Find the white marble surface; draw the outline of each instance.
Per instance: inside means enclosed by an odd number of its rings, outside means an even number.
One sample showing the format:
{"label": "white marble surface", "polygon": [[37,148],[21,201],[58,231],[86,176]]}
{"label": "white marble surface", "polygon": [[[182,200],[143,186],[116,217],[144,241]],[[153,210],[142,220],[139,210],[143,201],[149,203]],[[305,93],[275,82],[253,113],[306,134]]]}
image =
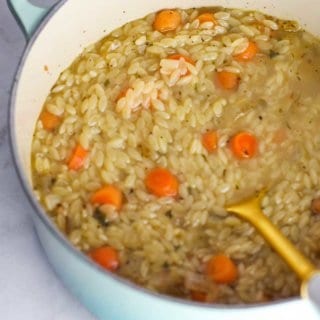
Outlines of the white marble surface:
{"label": "white marble surface", "polygon": [[16,23],[8,9],[5,0],[0,0],[0,319],[7,320],[87,320],[93,320],[92,316],[71,296],[51,269],[40,246],[32,225],[30,214],[32,210],[20,186],[14,170],[8,145],[8,138],[7,121],[9,92],[14,73],[25,44],[24,38]]}

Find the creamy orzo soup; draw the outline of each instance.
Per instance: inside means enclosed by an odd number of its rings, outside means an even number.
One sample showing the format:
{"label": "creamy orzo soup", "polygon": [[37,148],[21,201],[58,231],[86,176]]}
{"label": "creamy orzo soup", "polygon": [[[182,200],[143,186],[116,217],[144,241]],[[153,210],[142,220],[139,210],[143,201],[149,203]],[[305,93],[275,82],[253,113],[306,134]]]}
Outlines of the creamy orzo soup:
{"label": "creamy orzo soup", "polygon": [[47,97],[35,129],[32,151],[34,192],[50,217],[76,248],[82,251],[104,268],[153,291],[200,302],[237,304],[263,302],[295,296],[299,291],[299,281],[277,254],[272,250],[249,224],[225,212],[223,206],[248,196],[265,187],[269,190],[262,203],[264,212],[315,264],[320,265],[320,136],[319,132],[320,118],[320,41],[294,22],[280,20],[262,13],[222,8],[174,9],[154,13],[116,29],[103,39],[87,48],[61,75]]}

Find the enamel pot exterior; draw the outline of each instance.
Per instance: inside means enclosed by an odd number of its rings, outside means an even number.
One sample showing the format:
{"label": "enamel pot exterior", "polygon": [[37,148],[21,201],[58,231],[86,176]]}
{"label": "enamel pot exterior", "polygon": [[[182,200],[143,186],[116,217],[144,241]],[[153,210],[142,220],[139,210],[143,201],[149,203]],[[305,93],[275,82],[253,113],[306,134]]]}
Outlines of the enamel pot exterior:
{"label": "enamel pot exterior", "polygon": [[114,29],[132,20],[142,17],[151,12],[166,8],[178,7],[183,8],[211,6],[220,6],[259,10],[279,17],[299,20],[309,31],[320,34],[320,0],[250,0],[163,0],[159,1],[141,0],[119,0],[115,1],[99,0],[64,0],[50,10],[35,7],[26,0],[7,0],[9,5],[24,31],[29,41],[17,72],[12,92],[10,114],[10,129],[11,145],[17,171],[24,189],[34,209],[32,217],[42,245],[53,268],[65,284],[90,311],[100,319],[143,320],[162,320],[166,319],[183,320],[228,320],[235,319],[239,320],[302,319],[320,319],[317,314],[305,300],[297,299],[256,306],[241,306],[241,307],[202,305],[158,295],[137,287],[118,277],[103,271],[70,245],[54,226],[38,203],[32,192],[30,163],[31,143],[36,120],[48,93],[62,71],[70,65],[75,58],[84,48],[100,39]]}

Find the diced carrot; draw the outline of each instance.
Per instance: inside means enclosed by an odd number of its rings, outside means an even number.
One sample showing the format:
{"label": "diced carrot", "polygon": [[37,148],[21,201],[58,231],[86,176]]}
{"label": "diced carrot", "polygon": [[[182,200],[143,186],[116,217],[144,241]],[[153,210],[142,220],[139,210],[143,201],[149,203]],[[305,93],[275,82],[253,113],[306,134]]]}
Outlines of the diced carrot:
{"label": "diced carrot", "polygon": [[251,158],[255,156],[257,152],[258,146],[257,138],[250,133],[246,132],[240,132],[232,137],[230,146],[233,153],[237,158],[242,159]]}
{"label": "diced carrot", "polygon": [[88,255],[98,264],[105,269],[110,271],[112,272],[116,271],[119,267],[120,263],[118,252],[113,248],[108,246],[104,246],[90,251]]}
{"label": "diced carrot", "polygon": [[158,31],[163,33],[177,29],[178,27],[181,23],[181,17],[180,13],[176,10],[164,10],[157,13],[153,24],[153,28]]}
{"label": "diced carrot", "polygon": [[217,148],[218,144],[218,139],[217,132],[215,131],[210,131],[205,133],[204,133],[202,137],[202,143],[203,145],[209,153],[210,153],[214,152]]}
{"label": "diced carrot", "polygon": [[224,255],[220,254],[213,257],[209,260],[207,265],[207,269],[206,269],[208,277],[213,281],[220,284],[230,284],[236,281],[236,280],[238,276],[238,271],[236,266],[232,260],[228,257]]}
{"label": "diced carrot", "polygon": [[218,24],[212,13],[202,13],[204,14],[200,14],[196,19],[198,19],[200,23],[201,24],[205,22],[211,22],[215,25],[217,25]]}
{"label": "diced carrot", "polygon": [[40,115],[39,119],[42,122],[43,128],[49,131],[54,130],[59,125],[61,121],[60,117],[57,116],[49,112],[45,111],[43,111]]}
{"label": "diced carrot", "polygon": [[287,133],[286,129],[282,128],[278,129],[274,134],[273,138],[273,142],[277,144],[282,144],[287,138]]}
{"label": "diced carrot", "polygon": [[121,91],[117,97],[116,100],[117,103],[121,98],[125,97],[129,89],[127,86],[125,89],[121,90]]}
{"label": "diced carrot", "polygon": [[159,197],[175,197],[178,193],[179,184],[177,179],[169,170],[162,168],[155,168],[147,174],[145,181],[146,186],[149,191],[153,194]]}
{"label": "diced carrot", "polygon": [[314,199],[313,199],[311,203],[311,212],[315,214],[320,214],[320,199],[319,197]]}
{"label": "diced carrot", "polygon": [[180,54],[175,54],[168,56],[167,59],[178,60],[182,59],[187,62],[193,65],[195,65],[195,64],[194,60],[187,56]]}
{"label": "diced carrot", "polygon": [[240,62],[250,61],[251,60],[255,57],[258,52],[258,48],[255,42],[249,41],[249,44],[246,50],[239,54],[235,56],[235,59]]}
{"label": "diced carrot", "polygon": [[109,185],[100,189],[93,194],[91,198],[91,202],[97,204],[101,204],[101,205],[105,204],[112,205],[118,210],[121,208],[123,200],[123,195],[121,191],[117,188],[115,186]]}
{"label": "diced carrot", "polygon": [[217,78],[220,86],[224,89],[229,90],[237,88],[239,84],[239,78],[237,74],[235,73],[224,71],[219,71],[221,72],[217,72]]}
{"label": "diced carrot", "polygon": [[206,302],[207,296],[208,295],[204,292],[196,291],[191,291],[190,296],[191,294],[191,298],[193,301],[202,302]]}
{"label": "diced carrot", "polygon": [[[174,54],[172,55],[167,57],[167,59],[178,60],[182,59],[186,62],[191,63],[189,64],[195,65],[194,59],[193,61],[190,57],[180,54]],[[185,76],[190,75],[190,71],[188,69],[187,72],[182,76]]]}
{"label": "diced carrot", "polygon": [[79,170],[83,167],[85,161],[88,155],[88,151],[83,148],[79,143],[74,150],[72,155],[69,161],[68,166],[70,170],[78,171]]}

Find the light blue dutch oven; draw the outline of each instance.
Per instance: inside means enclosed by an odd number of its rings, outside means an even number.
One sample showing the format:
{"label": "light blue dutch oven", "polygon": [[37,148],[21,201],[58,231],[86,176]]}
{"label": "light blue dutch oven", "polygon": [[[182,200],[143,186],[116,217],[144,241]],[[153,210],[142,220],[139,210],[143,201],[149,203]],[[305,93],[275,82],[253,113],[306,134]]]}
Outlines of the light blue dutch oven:
{"label": "light blue dutch oven", "polygon": [[279,302],[259,305],[241,306],[202,305],[155,294],[138,287],[114,275],[104,271],[71,246],[48,218],[32,193],[30,169],[30,155],[32,136],[36,120],[45,99],[61,71],[65,69],[86,46],[97,41],[114,29],[129,21],[143,16],[150,12],[169,7],[221,6],[260,10],[279,17],[299,20],[309,31],[320,34],[320,0],[214,0],[160,0],[156,1],[146,0],[116,0],[64,0],[50,10],[33,6],[26,0],[7,0],[9,6],[25,33],[28,43],[17,72],[12,92],[10,114],[10,132],[12,149],[19,178],[34,209],[33,220],[42,245],[53,268],[72,293],[94,314],[100,319],[139,320],[171,320],[226,320],[235,319],[239,320],[302,319],[310,320],[319,319],[319,315],[311,307],[307,301],[297,298]]}

